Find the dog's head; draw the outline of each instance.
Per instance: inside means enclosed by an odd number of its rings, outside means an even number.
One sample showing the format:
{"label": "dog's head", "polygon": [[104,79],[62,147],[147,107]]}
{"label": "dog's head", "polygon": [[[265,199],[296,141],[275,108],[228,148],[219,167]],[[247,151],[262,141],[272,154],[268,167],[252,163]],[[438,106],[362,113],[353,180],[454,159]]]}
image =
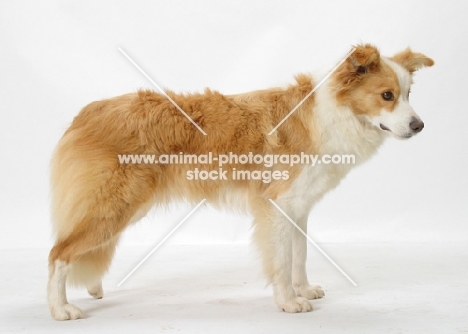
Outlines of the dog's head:
{"label": "dog's head", "polygon": [[367,44],[356,46],[355,50],[333,75],[333,86],[337,93],[338,102],[351,108],[360,119],[373,125],[376,129],[390,133],[399,139],[409,138],[423,130],[424,124],[409,103],[409,96],[413,73],[422,67],[434,65],[434,60],[420,53],[415,53],[408,48],[390,58],[380,56],[379,51],[374,46]]}

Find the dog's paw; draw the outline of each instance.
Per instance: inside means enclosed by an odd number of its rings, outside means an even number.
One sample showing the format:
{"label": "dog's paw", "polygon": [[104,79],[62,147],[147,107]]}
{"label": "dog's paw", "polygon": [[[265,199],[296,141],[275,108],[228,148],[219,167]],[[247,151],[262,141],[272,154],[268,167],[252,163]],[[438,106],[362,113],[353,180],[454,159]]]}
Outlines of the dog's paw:
{"label": "dog's paw", "polygon": [[57,320],[73,320],[77,319],[85,317],[84,316],[83,312],[79,308],[72,304],[64,304],[59,307],[55,307],[51,309],[51,313],[54,319]]}
{"label": "dog's paw", "polygon": [[286,301],[285,302],[278,305],[281,310],[288,313],[294,313],[309,312],[313,310],[312,304],[306,299],[302,297],[296,297],[296,298]]}
{"label": "dog's paw", "polygon": [[102,284],[100,283],[87,288],[89,295],[97,299],[102,299],[103,297],[103,291]]}
{"label": "dog's paw", "polygon": [[298,297],[302,297],[308,299],[308,300],[317,299],[324,297],[325,294],[323,290],[320,286],[316,285],[314,286],[306,286],[299,288],[296,290],[296,294]]}

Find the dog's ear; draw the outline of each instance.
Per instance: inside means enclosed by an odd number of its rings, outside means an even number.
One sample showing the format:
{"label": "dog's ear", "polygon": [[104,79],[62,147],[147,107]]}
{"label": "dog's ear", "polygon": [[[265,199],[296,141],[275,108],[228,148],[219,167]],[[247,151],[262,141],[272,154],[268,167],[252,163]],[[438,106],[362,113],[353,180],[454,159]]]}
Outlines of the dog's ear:
{"label": "dog's ear", "polygon": [[349,63],[353,66],[354,69],[357,74],[363,74],[374,71],[379,68],[380,64],[380,54],[377,48],[369,44],[365,44],[363,45],[359,45],[355,46],[355,50],[348,59]]}
{"label": "dog's ear", "polygon": [[346,60],[336,71],[333,76],[336,81],[339,82],[339,90],[344,91],[353,85],[358,83],[366,77],[366,73],[372,72],[376,70],[380,67],[380,54],[377,48],[369,44],[355,45],[354,50]]}
{"label": "dog's ear", "polygon": [[434,61],[430,58],[421,53],[414,53],[409,47],[403,51],[394,55],[391,59],[401,65],[411,73],[416,71],[423,67],[429,67],[434,65]]}

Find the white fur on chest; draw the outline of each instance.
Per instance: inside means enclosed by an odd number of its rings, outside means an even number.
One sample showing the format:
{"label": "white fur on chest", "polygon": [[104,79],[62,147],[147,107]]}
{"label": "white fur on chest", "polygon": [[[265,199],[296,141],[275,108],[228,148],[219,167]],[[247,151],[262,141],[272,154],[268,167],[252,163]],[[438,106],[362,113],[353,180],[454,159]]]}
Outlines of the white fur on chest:
{"label": "white fur on chest", "polygon": [[308,213],[313,205],[322,198],[325,193],[336,187],[351,169],[371,157],[382,143],[384,138],[382,132],[365,123],[358,120],[349,108],[337,106],[327,87],[321,86],[316,92],[316,104],[314,108],[314,123],[313,128],[317,129],[320,139],[318,154],[321,157],[326,154],[331,156],[336,155],[355,155],[355,164],[328,164],[320,163],[314,166],[306,165],[299,176],[295,179],[290,189],[279,197],[280,201],[292,212],[300,216]]}

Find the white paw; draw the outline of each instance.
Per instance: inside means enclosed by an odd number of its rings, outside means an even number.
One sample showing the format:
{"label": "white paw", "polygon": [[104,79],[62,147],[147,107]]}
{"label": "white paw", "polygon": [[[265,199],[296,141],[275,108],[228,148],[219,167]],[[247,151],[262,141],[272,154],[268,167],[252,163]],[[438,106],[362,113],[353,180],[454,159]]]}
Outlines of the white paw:
{"label": "white paw", "polygon": [[73,320],[81,318],[85,317],[84,316],[83,312],[79,308],[72,304],[65,304],[58,307],[54,307],[51,309],[51,313],[54,319],[57,320]]}
{"label": "white paw", "polygon": [[307,286],[301,287],[295,290],[298,297],[302,297],[308,299],[308,300],[317,299],[324,297],[325,294],[323,290],[320,286],[316,285],[314,286]]}
{"label": "white paw", "polygon": [[88,288],[88,294],[97,299],[102,299],[103,297],[103,291],[102,286],[103,285],[99,284],[98,285]]}
{"label": "white paw", "polygon": [[279,304],[278,306],[285,312],[290,313],[294,313],[309,312],[313,310],[313,308],[310,302],[306,299],[302,297],[297,297],[295,298]]}

